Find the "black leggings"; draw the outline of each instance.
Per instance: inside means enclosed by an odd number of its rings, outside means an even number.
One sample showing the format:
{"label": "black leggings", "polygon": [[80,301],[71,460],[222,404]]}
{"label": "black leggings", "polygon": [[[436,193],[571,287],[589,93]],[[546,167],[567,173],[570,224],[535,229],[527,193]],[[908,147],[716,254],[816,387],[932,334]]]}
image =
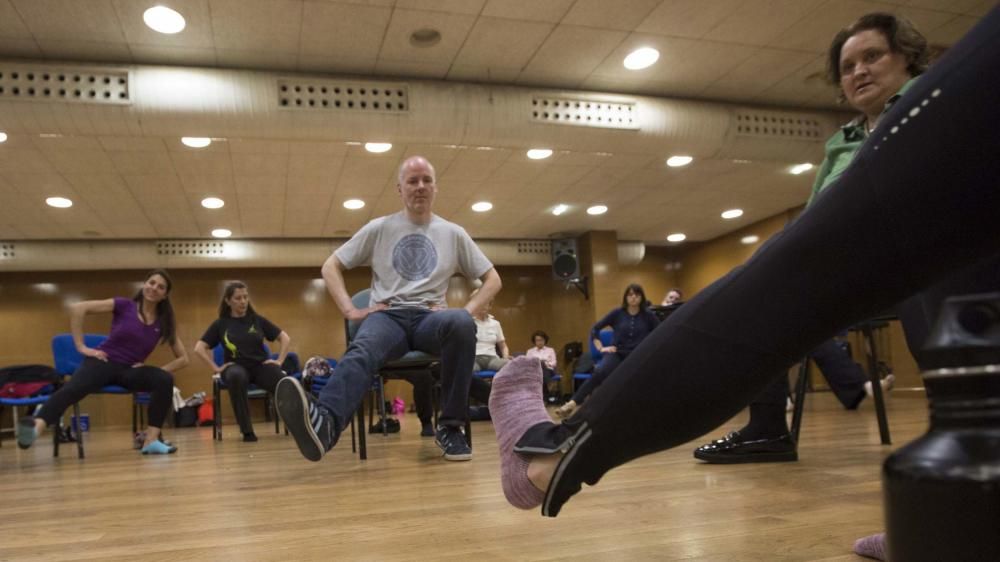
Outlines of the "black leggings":
{"label": "black leggings", "polygon": [[122,386],[132,392],[150,392],[150,403],[148,408],[149,426],[161,428],[172,406],[173,376],[168,372],[153,366],[132,367],[129,365],[87,357],[65,385],[53,394],[43,405],[39,416],[50,427],[57,425],[65,410],[88,395],[95,392],[108,385]]}
{"label": "black leggings", "polygon": [[255,366],[247,367],[237,364],[229,365],[221,374],[222,380],[227,385],[234,413],[243,434],[253,433],[253,427],[249,412],[248,395],[249,385],[253,384],[273,394],[280,379],[286,376],[279,366],[272,363],[262,363]]}
{"label": "black leggings", "polygon": [[812,349],[846,327],[886,309],[960,270],[997,254],[1000,243],[1000,103],[1000,9],[994,8],[968,35],[946,52],[882,119],[878,129],[837,182],[824,191],[804,214],[761,247],[750,259],[685,304],[649,335],[563,428],[577,435],[550,483],[543,512],[553,516],[582,483],[595,484],[608,470],[639,457],[685,443],[719,426],[742,409],[771,382]]}

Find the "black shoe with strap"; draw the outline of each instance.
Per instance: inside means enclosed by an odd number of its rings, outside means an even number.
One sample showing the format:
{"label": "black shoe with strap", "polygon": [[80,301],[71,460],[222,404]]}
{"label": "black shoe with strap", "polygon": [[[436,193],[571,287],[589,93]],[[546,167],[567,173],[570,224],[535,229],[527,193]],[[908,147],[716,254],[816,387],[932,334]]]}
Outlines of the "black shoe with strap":
{"label": "black shoe with strap", "polygon": [[738,431],[734,431],[722,438],[702,446],[695,450],[693,454],[695,458],[714,464],[729,464],[779,462],[793,462],[798,460],[796,444],[789,433],[773,437],[752,439],[745,439]]}

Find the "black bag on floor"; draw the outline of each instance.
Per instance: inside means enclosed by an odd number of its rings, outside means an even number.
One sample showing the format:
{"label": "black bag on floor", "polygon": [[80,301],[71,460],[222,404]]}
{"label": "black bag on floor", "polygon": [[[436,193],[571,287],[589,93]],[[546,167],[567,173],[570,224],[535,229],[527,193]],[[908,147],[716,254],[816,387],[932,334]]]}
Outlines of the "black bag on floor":
{"label": "black bag on floor", "polygon": [[189,406],[185,406],[175,412],[175,427],[192,427],[197,426],[198,418],[197,407]]}

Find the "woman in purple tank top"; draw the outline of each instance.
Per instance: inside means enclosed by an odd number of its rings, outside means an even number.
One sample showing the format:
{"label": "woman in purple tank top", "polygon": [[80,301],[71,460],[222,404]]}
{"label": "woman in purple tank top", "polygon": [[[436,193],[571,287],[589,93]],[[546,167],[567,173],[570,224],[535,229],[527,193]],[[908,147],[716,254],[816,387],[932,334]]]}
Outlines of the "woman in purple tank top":
{"label": "woman in purple tank top", "polygon": [[[66,384],[51,396],[43,406],[38,416],[21,418],[17,430],[18,446],[27,449],[45,428],[58,424],[64,410],[107,385],[121,386],[132,392],[150,392],[149,423],[141,449],[142,454],[166,454],[175,452],[177,448],[160,440],[161,428],[171,407],[173,390],[173,372],[188,365],[187,352],[177,336],[173,309],[169,299],[172,282],[166,271],[157,269],[148,275],[141,289],[130,299],[118,297],[105,300],[82,301],[71,306],[70,327],[77,351],[85,358]],[[84,318],[88,314],[113,312],[109,337],[96,348],[86,347],[83,335]],[[144,365],[145,361],[159,343],[168,344],[176,358],[162,367]]]}

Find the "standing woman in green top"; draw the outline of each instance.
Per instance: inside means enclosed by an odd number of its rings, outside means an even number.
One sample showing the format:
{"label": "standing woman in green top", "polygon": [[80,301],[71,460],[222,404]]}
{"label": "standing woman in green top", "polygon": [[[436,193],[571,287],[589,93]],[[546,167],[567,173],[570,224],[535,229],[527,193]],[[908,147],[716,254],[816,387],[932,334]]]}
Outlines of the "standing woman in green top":
{"label": "standing woman in green top", "polygon": [[[249,414],[248,395],[249,384],[254,384],[270,393],[274,392],[278,381],[285,376],[280,367],[289,349],[290,336],[263,316],[256,313],[250,301],[247,285],[239,280],[227,283],[219,308],[219,318],[213,322],[195,346],[194,351],[223,381],[228,387],[233,408],[245,442],[257,441]],[[270,359],[264,340],[279,342],[279,351],[276,359]],[[220,343],[223,348],[224,356],[223,365],[216,365],[211,350]]]}

